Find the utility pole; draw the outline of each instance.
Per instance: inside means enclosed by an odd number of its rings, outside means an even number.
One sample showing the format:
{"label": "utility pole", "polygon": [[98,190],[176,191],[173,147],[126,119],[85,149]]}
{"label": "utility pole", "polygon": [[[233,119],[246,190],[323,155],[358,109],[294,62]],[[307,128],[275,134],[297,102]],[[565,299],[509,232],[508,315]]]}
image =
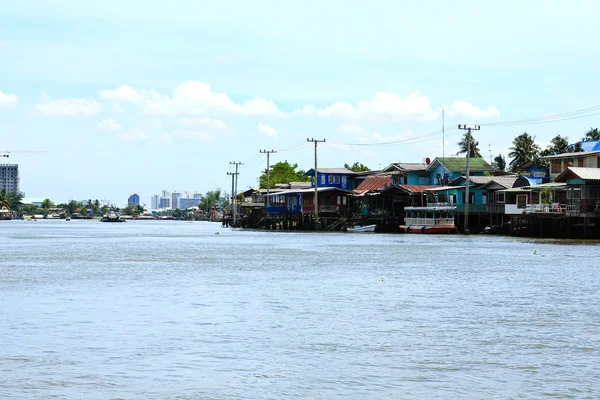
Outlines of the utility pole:
{"label": "utility pole", "polygon": [[325,143],[326,139],[321,140],[317,140],[313,138],[309,139],[307,137],[307,142],[313,142],[314,144],[314,186],[315,184],[314,193],[314,200],[315,216],[315,220],[318,224],[319,219],[318,216],[318,183],[317,160],[317,149],[318,143]]}
{"label": "utility pole", "polygon": [[232,216],[233,220],[232,223],[234,226],[236,222],[237,212],[237,207],[236,203],[237,197],[237,179],[239,174],[238,169],[239,165],[243,165],[243,163],[239,162],[230,162],[231,165],[235,165],[235,173],[231,173],[229,172],[226,174],[231,175],[232,175]]}
{"label": "utility pole", "polygon": [[476,125],[458,125],[458,129],[467,130],[467,165],[466,176],[465,199],[465,209],[464,232],[465,234],[469,234],[468,222],[469,214],[469,204],[470,196],[469,198],[470,175],[470,163],[471,141],[471,130],[480,130],[480,126]]}
{"label": "utility pole", "polygon": [[269,207],[270,199],[269,195],[270,191],[270,154],[273,153],[277,153],[277,151],[273,150],[267,151],[269,150],[259,150],[259,153],[266,154],[267,154],[267,207]]}
{"label": "utility pole", "polygon": [[442,109],[442,124],[443,150],[443,154],[442,158],[445,158],[445,122],[444,113],[444,109]]}

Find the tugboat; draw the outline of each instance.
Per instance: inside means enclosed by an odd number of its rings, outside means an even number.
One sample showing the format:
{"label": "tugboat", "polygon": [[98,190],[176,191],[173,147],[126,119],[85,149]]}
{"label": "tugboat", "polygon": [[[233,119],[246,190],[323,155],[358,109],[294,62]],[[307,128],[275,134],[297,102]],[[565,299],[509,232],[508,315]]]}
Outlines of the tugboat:
{"label": "tugboat", "polygon": [[113,211],[111,211],[104,215],[100,221],[103,222],[126,222],[125,220],[121,218],[121,216],[117,213]]}

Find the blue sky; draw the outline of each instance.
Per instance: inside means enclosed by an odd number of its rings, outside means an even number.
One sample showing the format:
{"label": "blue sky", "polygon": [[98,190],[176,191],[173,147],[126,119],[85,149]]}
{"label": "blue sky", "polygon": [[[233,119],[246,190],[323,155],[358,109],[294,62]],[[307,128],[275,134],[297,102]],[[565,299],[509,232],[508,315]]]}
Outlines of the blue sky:
{"label": "blue sky", "polygon": [[[9,160],[20,165],[21,187],[28,197],[48,197],[56,201],[93,198],[108,199],[123,205],[130,193],[137,192],[145,203],[162,189],[200,191],[230,188],[229,161],[244,161],[238,188],[254,187],[265,162],[258,149],[281,149],[270,160],[296,162],[304,169],[312,168],[313,148],[304,141],[309,137],[328,139],[319,152],[320,167],[332,167],[359,161],[375,169],[395,161],[416,162],[442,155],[442,138],[437,135],[423,136],[441,129],[441,109],[445,109],[447,130],[460,123],[487,123],[550,115],[599,105],[597,20],[600,5],[592,1],[509,1],[493,4],[471,1],[437,2],[359,1],[170,1],[24,1],[5,3],[0,10],[0,150],[45,149],[48,153],[14,153]],[[485,156],[507,153],[513,138],[525,131],[535,136],[543,148],[556,133],[578,140],[590,126],[599,126],[598,116],[530,126],[484,127],[475,135]],[[445,155],[456,153],[459,134],[446,136]],[[409,140],[399,145],[349,146],[348,143],[376,144],[395,140]]]}

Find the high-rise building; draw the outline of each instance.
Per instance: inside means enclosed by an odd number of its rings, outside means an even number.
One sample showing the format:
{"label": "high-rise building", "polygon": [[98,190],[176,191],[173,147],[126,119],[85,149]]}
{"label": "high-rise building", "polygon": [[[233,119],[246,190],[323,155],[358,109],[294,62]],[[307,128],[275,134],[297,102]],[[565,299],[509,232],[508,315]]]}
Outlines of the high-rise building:
{"label": "high-rise building", "polygon": [[0,189],[4,189],[9,192],[19,193],[19,183],[18,164],[0,164]]}
{"label": "high-rise building", "polygon": [[178,199],[182,197],[182,193],[177,191],[173,191],[171,194],[171,208],[178,208]]}
{"label": "high-rise building", "polygon": [[151,209],[154,210],[158,209],[159,207],[159,201],[160,197],[158,194],[151,196]]}
{"label": "high-rise building", "polygon": [[182,210],[184,210],[193,207],[198,207],[199,203],[200,203],[200,199],[195,198],[191,197],[183,197],[178,199],[178,208]]}
{"label": "high-rise building", "polygon": [[169,197],[160,197],[159,200],[158,208],[161,209],[170,209],[171,207],[171,198]]}
{"label": "high-rise building", "polygon": [[140,196],[135,193],[128,197],[127,204],[131,204],[138,205],[140,204]]}

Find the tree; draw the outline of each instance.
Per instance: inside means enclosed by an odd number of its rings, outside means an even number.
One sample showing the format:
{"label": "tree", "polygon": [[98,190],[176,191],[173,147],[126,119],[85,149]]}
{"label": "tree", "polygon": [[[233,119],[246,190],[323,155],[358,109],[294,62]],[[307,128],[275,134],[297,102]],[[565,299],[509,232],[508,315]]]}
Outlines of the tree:
{"label": "tree", "polygon": [[540,148],[535,142],[535,138],[525,132],[524,133],[515,138],[512,143],[514,145],[508,149],[512,151],[507,155],[512,159],[510,163],[511,169],[514,170],[519,166],[527,162],[537,162],[539,158]]}
{"label": "tree", "polygon": [[[479,142],[474,139],[473,135],[470,135],[470,157],[473,158],[483,158],[478,147]],[[456,154],[457,156],[463,154],[466,156],[468,150],[468,146],[469,142],[467,138],[469,135],[468,133],[465,133],[460,141],[458,142],[459,150]]]}
{"label": "tree", "polygon": [[[298,170],[298,164],[291,164],[286,161],[283,162],[278,162],[270,167],[270,186],[272,187],[276,184],[280,183],[299,182],[305,182],[310,181],[310,177],[304,176],[304,170]],[[267,176],[266,171],[260,176],[260,188],[267,188]]]}
{"label": "tree", "polygon": [[81,204],[74,200],[70,200],[67,204],[65,208],[68,214],[70,215],[76,212],[77,208],[81,206]]}
{"label": "tree", "polygon": [[203,196],[199,200],[198,206],[206,212],[213,206],[217,205],[222,199],[221,193],[221,189],[218,189],[214,191],[209,191]]}
{"label": "tree", "polygon": [[52,201],[50,199],[46,198],[46,199],[42,201],[41,206],[44,209],[52,208],[54,205]]}
{"label": "tree", "polygon": [[505,157],[501,154],[500,154],[494,158],[494,161],[498,170],[503,171],[505,171],[506,166],[506,162]]}
{"label": "tree", "polygon": [[600,140],[600,130],[597,128],[590,128],[582,139],[582,141],[595,141]]}
{"label": "tree", "polygon": [[348,164],[344,164],[344,167],[354,172],[357,172],[370,171],[369,167],[363,164],[358,162],[354,162],[351,166]]}
{"label": "tree", "polygon": [[540,152],[541,157],[552,155],[567,153],[578,152],[583,151],[580,141],[572,145],[569,144],[568,137],[563,137],[558,135],[551,139],[550,145],[547,148]]}
{"label": "tree", "polygon": [[18,210],[20,202],[23,197],[21,194],[5,190],[7,189],[0,189],[0,209],[5,207],[10,210]]}

